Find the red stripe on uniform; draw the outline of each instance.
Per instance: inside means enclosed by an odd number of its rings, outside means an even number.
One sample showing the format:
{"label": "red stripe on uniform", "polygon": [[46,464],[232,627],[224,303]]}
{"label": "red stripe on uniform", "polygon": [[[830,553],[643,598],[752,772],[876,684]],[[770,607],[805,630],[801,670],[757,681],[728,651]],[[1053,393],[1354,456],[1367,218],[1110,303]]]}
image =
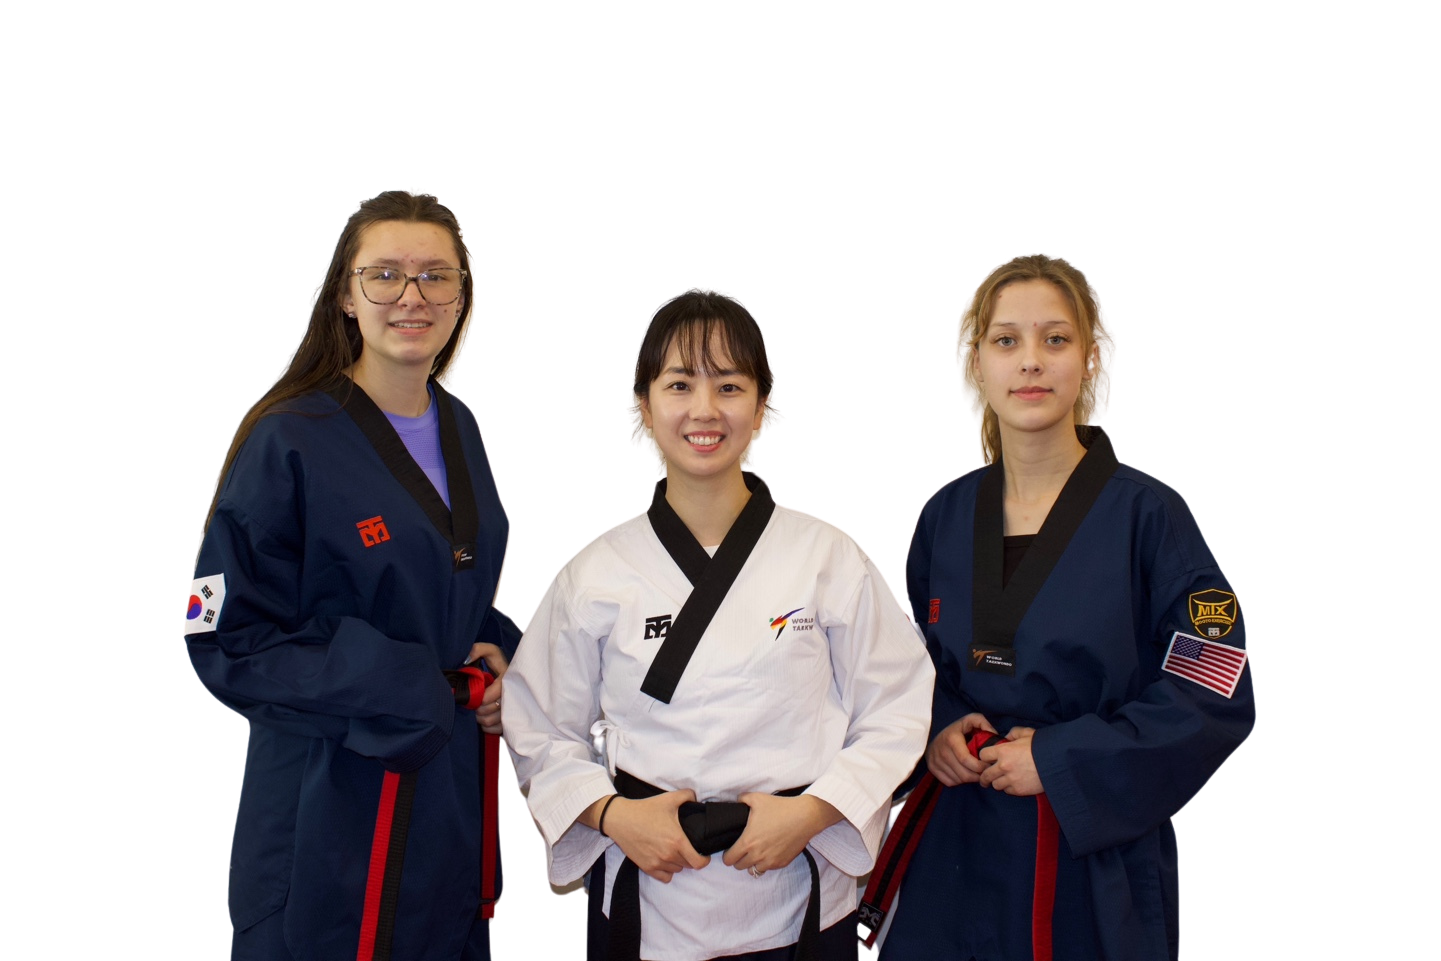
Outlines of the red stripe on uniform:
{"label": "red stripe on uniform", "polygon": [[388,853],[397,792],[401,775],[387,771],[384,776],[372,845],[372,849],[364,901],[364,906],[357,957],[357,961],[373,961],[375,955],[376,939]]}
{"label": "red stripe on uniform", "polygon": [[494,909],[497,898],[496,885],[497,856],[499,847],[498,836],[498,773],[500,736],[482,733],[483,768],[482,773],[481,902],[481,917],[488,919],[494,917]]}
{"label": "red stripe on uniform", "polygon": [[1037,838],[1032,923],[1033,961],[1052,961],[1053,949],[1052,919],[1055,895],[1058,855],[1059,824],[1045,794],[1037,795]]}

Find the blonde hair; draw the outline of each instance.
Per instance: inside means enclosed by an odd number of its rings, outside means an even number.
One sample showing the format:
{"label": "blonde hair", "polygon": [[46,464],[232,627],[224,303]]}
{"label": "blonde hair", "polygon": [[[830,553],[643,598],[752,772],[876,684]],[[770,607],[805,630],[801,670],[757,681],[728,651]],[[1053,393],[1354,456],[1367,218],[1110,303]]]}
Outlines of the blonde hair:
{"label": "blonde hair", "polygon": [[[994,463],[1001,455],[1001,438],[999,420],[993,409],[985,402],[974,357],[980,342],[985,337],[1001,291],[1011,284],[1037,280],[1049,282],[1066,297],[1075,315],[1083,355],[1089,364],[1095,347],[1110,342],[1101,322],[1097,298],[1082,272],[1064,260],[1037,254],[1016,258],[994,269],[977,289],[970,305],[961,320],[959,349],[966,355],[965,377],[983,406],[982,443],[986,463]],[[1104,377],[1099,357],[1089,378],[1083,379],[1074,409],[1075,422],[1082,425],[1088,421],[1095,407],[1098,386]]]}

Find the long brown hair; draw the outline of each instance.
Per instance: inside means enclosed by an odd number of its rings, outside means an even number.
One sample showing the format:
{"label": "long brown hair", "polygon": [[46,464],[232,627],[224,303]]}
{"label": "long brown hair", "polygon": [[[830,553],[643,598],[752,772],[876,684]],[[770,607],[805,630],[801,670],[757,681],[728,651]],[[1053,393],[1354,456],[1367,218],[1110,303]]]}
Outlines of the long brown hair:
{"label": "long brown hair", "polygon": [[[965,377],[984,404],[984,396],[974,360],[980,341],[985,337],[1001,290],[1014,283],[1036,280],[1048,281],[1066,297],[1075,313],[1083,356],[1089,362],[1095,346],[1110,341],[1101,323],[1097,298],[1082,272],[1064,260],[1037,254],[1018,257],[994,269],[978,288],[961,322],[960,347],[965,356]],[[1098,358],[1091,377],[1083,379],[1074,409],[1076,424],[1086,424],[1094,410],[1098,385],[1104,375]],[[986,462],[993,463],[1001,456],[1001,437],[998,417],[989,404],[985,404],[982,427],[982,444]]]}
{"label": "long brown hair", "polygon": [[413,195],[405,191],[387,191],[363,202],[348,221],[337,242],[325,279],[315,302],[307,330],[286,371],[242,419],[225,458],[205,524],[207,530],[225,482],[240,448],[264,416],[284,410],[284,404],[308,393],[349,383],[345,373],[360,358],[363,343],[357,322],[346,315],[341,304],[349,284],[352,261],[356,257],[363,231],[373,224],[386,221],[429,223],[443,227],[451,236],[463,274],[460,313],[452,336],[436,357],[431,373],[438,378],[447,370],[462,339],[472,308],[473,279],[469,270],[468,254],[456,216],[432,195]]}

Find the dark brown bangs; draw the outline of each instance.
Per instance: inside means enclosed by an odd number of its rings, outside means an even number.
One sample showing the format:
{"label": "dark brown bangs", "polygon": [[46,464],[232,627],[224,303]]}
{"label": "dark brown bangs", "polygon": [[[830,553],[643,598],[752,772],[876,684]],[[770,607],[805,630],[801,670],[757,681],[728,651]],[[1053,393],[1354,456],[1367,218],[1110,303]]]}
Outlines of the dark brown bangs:
{"label": "dark brown bangs", "polygon": [[686,321],[674,331],[671,341],[676,347],[683,367],[688,375],[700,373],[714,375],[724,371],[732,371],[757,379],[754,367],[754,358],[743,358],[733,344],[732,332],[729,326],[714,317]]}
{"label": "dark brown bangs", "polygon": [[755,379],[760,399],[769,398],[772,378],[761,333],[753,317],[736,301],[712,292],[692,290],[661,306],[648,328],[639,353],[633,390],[638,400],[647,396],[652,382],[663,374],[666,352],[674,342],[687,374],[731,369]]}

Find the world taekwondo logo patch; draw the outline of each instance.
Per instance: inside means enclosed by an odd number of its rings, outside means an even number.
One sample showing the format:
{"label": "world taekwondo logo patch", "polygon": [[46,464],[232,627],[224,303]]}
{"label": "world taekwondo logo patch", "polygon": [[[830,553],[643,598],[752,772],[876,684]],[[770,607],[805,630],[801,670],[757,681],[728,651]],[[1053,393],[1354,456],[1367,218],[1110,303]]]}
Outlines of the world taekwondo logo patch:
{"label": "world taekwondo logo patch", "polygon": [[222,573],[194,579],[187,607],[185,635],[215,631],[225,596],[225,579]]}
{"label": "world taekwondo logo patch", "polygon": [[1220,638],[1229,633],[1234,625],[1238,614],[1238,603],[1234,594],[1226,591],[1212,589],[1189,595],[1189,612],[1192,623],[1200,635],[1207,638]]}
{"label": "world taekwondo logo patch", "polygon": [[805,609],[802,607],[770,620],[769,626],[776,629],[775,639],[777,640],[788,625],[795,631],[803,631],[812,630],[814,626],[814,618],[796,618],[795,615]]}

